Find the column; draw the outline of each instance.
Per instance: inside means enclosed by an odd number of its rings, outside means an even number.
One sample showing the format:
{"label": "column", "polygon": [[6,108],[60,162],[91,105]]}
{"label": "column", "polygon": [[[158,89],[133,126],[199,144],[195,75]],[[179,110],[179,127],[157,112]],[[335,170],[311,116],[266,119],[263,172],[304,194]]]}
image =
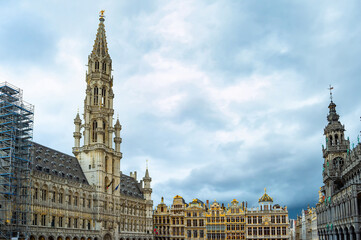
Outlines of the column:
{"label": "column", "polygon": [[356,217],[357,216],[359,212],[358,207],[357,197],[358,196],[354,197],[355,212]]}

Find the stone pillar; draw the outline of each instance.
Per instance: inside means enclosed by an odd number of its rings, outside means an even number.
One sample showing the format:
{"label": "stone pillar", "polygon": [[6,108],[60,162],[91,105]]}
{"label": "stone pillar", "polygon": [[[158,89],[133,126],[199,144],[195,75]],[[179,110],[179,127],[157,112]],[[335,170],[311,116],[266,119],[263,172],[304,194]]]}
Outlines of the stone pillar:
{"label": "stone pillar", "polygon": [[350,238],[349,240],[356,240],[354,239],[353,238],[353,234],[351,233],[349,234]]}
{"label": "stone pillar", "polygon": [[357,197],[358,196],[354,197],[354,201],[355,211],[355,215],[356,217],[359,213],[358,206]]}
{"label": "stone pillar", "polygon": [[344,233],[344,240],[348,240],[347,233]]}

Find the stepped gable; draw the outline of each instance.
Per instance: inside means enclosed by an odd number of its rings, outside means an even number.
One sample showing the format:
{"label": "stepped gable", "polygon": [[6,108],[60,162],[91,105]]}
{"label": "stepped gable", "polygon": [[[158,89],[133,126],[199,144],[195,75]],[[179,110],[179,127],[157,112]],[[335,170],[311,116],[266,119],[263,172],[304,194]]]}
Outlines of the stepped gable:
{"label": "stepped gable", "polygon": [[[122,174],[121,173],[119,189],[121,194],[130,196],[132,197],[144,199],[144,197],[139,185],[139,183],[133,178],[129,176]],[[115,185],[114,188],[116,187]]]}
{"label": "stepped gable", "polygon": [[32,167],[33,170],[53,175],[64,178],[68,180],[77,182],[89,185],[89,184],[82,170],[77,158],[50,148],[39,144],[34,142],[32,149],[32,157],[33,162]]}

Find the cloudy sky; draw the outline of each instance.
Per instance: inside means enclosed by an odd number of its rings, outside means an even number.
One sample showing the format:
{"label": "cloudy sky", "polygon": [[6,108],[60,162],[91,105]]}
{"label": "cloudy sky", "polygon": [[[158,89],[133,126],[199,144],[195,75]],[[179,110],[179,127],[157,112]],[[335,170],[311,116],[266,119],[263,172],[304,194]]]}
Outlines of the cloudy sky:
{"label": "cloudy sky", "polygon": [[255,1],[251,0],[233,1],[55,1],[0,1],[0,81],[7,81],[23,89],[25,100],[35,105],[34,141],[70,154],[73,143],[73,121],[78,107],[82,113],[85,94],[85,75],[87,58],[92,48],[98,24],[98,12],[105,8],[107,38],[114,71],[115,112],[119,115],[122,126],[122,151],[124,155],[121,166],[123,173],[137,170],[139,176],[144,174],[147,158],[152,179],[154,205],[159,204],[161,195],[169,205],[177,193],[188,202],[195,198],[227,203],[235,198],[255,206],[265,187],[276,203],[287,205],[292,218],[309,204],[314,205],[318,198],[318,189],[322,184],[322,161],[321,148],[329,101],[328,84],[334,85],[334,100],[350,140],[355,142],[360,129],[361,101],[360,89],[361,63],[361,1]]}

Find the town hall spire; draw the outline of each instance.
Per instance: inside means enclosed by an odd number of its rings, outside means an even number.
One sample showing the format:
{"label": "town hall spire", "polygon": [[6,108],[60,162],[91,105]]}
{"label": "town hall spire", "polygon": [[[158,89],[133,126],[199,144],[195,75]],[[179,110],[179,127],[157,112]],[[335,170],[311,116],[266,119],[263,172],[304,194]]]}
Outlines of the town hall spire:
{"label": "town hall spire", "polygon": [[[73,153],[79,160],[85,174],[91,183],[98,185],[99,189],[106,192],[110,191],[112,185],[119,184],[120,170],[120,161],[122,157],[120,150],[121,137],[120,136],[121,126],[119,120],[113,125],[114,112],[113,103],[114,96],[113,91],[113,77],[111,74],[111,69],[112,60],[108,52],[105,27],[104,22],[105,20],[104,11],[100,11],[99,22],[96,36],[92,50],[88,57],[88,69],[86,73],[86,94],[84,102],[84,109],[83,120],[78,114],[74,120],[75,127],[74,138],[75,145],[73,149]],[[79,142],[83,136],[83,145]]]}
{"label": "town hall spire", "polygon": [[99,24],[97,32],[95,41],[94,42],[93,49],[91,54],[94,58],[95,56],[100,58],[109,57],[107,43],[106,38],[106,34],[104,22],[105,21],[104,10],[102,10],[101,12],[100,10],[99,21],[100,21]]}

